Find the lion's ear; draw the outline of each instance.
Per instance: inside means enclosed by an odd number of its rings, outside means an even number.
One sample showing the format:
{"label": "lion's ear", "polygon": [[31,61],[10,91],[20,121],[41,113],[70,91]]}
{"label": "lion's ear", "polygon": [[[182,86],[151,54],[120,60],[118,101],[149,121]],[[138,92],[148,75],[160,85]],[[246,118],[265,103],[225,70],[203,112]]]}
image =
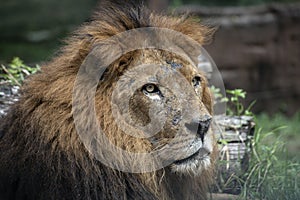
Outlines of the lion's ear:
{"label": "lion's ear", "polygon": [[122,51],[119,45],[105,41],[104,41],[93,46],[91,51],[90,52],[84,59],[79,68],[78,72],[77,77],[84,78],[86,79],[84,80],[90,80],[90,82],[97,81],[105,79],[105,76],[109,70],[111,66],[111,64],[115,62],[116,58],[120,58],[122,54]]}
{"label": "lion's ear", "polygon": [[131,52],[130,52],[126,54],[121,56],[120,58],[115,61],[109,66],[106,69],[102,75],[101,74],[100,81],[105,81],[110,78],[112,78],[109,76],[119,76],[123,75],[123,74],[131,63],[134,57],[133,53]]}
{"label": "lion's ear", "polygon": [[134,57],[134,53],[136,52],[130,52],[126,53],[127,54],[121,56],[116,62],[117,71],[120,72],[124,72],[124,70],[128,68],[128,67],[132,62]]}

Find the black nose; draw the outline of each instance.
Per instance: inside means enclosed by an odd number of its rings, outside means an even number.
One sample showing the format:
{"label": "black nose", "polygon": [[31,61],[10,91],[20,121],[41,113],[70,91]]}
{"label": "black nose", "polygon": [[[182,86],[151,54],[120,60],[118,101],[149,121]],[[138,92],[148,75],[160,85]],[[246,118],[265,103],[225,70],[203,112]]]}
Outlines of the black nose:
{"label": "black nose", "polygon": [[201,139],[203,142],[205,134],[207,133],[210,126],[210,125],[212,118],[209,116],[205,116],[200,120],[199,120],[189,123],[185,123],[185,126],[190,130],[193,132],[197,133],[197,134]]}

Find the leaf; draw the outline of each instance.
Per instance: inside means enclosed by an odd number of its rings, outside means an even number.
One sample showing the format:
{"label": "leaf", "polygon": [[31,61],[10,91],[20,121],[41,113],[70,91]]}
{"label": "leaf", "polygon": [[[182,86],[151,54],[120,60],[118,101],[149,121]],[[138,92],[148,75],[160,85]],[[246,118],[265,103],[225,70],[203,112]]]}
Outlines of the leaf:
{"label": "leaf", "polygon": [[25,65],[21,59],[17,57],[14,57],[10,64],[6,67],[3,65],[1,65],[0,72],[1,73],[0,76],[1,80],[7,81],[10,82],[15,85],[21,85],[22,81],[28,76],[35,73],[40,70],[39,64],[34,67],[32,67]]}

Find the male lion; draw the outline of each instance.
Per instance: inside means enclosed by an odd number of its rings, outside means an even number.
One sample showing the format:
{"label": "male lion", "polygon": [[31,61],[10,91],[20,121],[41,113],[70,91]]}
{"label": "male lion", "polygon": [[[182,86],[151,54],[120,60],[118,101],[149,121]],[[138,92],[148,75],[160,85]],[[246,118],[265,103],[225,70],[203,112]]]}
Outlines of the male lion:
{"label": "male lion", "polygon": [[[29,78],[22,89],[20,99],[1,120],[0,129],[0,199],[152,199],[205,199],[208,187],[212,181],[212,173],[216,152],[215,141],[210,125],[212,117],[212,101],[205,75],[188,58],[163,49],[149,48],[132,50],[116,58],[103,72],[96,87],[88,87],[91,80],[94,80],[93,74],[99,75],[98,64],[117,51],[117,46],[125,48],[117,42],[112,49],[104,46],[112,41],[111,37],[126,31],[146,27],[154,27],[172,30],[189,36],[202,45],[212,31],[192,19],[184,17],[169,17],[152,13],[142,6],[120,1],[109,2],[103,3],[93,20],[80,28],[68,42],[59,55],[42,68],[41,72]],[[153,151],[162,153],[153,160],[143,159],[139,155],[147,156]],[[100,143],[97,133],[99,129],[109,141]],[[105,152],[111,145],[115,146],[116,152]],[[143,137],[155,129],[156,125],[161,128],[147,137]],[[182,40],[175,44],[185,51],[190,47],[182,48]],[[130,93],[131,85],[135,85],[135,89]],[[94,90],[94,96],[90,97],[90,90]],[[79,76],[79,71],[83,71],[83,77]],[[134,155],[132,160],[126,155]],[[155,125],[147,129],[149,124]],[[107,159],[114,162],[106,163]],[[161,37],[160,33],[154,36]],[[97,62],[93,62],[94,56]]]}

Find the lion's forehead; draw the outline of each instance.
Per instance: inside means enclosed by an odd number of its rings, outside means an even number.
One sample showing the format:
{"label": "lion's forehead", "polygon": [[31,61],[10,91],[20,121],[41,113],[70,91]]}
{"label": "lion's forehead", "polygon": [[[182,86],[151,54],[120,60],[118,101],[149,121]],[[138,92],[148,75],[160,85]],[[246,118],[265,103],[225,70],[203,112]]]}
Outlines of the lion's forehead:
{"label": "lion's forehead", "polygon": [[[184,77],[190,81],[195,74],[203,74],[201,70],[195,66],[195,64],[180,56],[173,53],[155,49],[144,49],[137,53],[135,60],[131,64],[129,68],[136,68],[142,65],[155,65],[157,70],[152,70],[152,76],[149,76],[148,79],[149,82],[160,82],[159,78],[161,79],[167,76],[171,76],[175,74],[179,74]],[[141,73],[139,76],[143,76]],[[173,80],[176,81],[176,79]]]}

